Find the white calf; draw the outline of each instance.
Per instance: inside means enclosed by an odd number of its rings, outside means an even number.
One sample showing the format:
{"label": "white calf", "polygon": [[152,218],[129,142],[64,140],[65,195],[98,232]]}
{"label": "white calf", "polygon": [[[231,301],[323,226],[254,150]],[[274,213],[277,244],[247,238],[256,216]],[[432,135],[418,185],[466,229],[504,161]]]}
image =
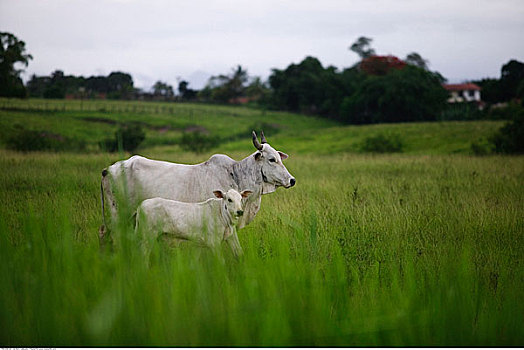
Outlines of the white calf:
{"label": "white calf", "polygon": [[217,198],[211,198],[204,202],[196,203],[188,203],[156,197],[144,200],[137,209],[135,233],[144,235],[144,241],[159,237],[159,234],[165,234],[169,238],[177,240],[189,240],[213,248],[217,247],[224,239],[228,243],[235,256],[240,256],[242,251],[236,232],[239,217],[243,216],[242,199],[248,197],[252,192],[248,190],[239,193],[233,189],[229,189],[225,194],[219,190],[213,192]]}

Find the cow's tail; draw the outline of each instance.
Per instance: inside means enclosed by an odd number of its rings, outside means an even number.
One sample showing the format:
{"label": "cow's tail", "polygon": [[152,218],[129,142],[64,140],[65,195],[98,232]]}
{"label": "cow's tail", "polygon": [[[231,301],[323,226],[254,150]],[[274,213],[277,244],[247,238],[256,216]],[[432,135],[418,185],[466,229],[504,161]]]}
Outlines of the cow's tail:
{"label": "cow's tail", "polygon": [[104,184],[104,179],[108,172],[105,168],[102,172],[102,177],[100,186],[101,204],[102,224],[102,225],[99,230],[99,233],[100,239],[103,239],[106,233],[107,227],[105,217],[105,212],[104,193],[104,189],[103,182]]}

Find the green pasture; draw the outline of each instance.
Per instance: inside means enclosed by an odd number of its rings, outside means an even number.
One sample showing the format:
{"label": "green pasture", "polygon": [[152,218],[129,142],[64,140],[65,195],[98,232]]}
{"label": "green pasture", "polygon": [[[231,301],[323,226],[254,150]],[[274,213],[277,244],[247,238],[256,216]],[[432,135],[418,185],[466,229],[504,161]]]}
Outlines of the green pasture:
{"label": "green pasture", "polygon": [[0,148],[18,125],[33,130],[52,132],[86,142],[86,152],[99,152],[99,142],[114,135],[119,122],[138,122],[142,124],[146,133],[146,139],[139,148],[138,153],[180,152],[179,141],[184,132],[198,131],[219,137],[222,142],[210,152],[245,152],[246,145],[250,143],[250,130],[266,126],[266,135],[272,144],[285,145],[288,152],[306,154],[328,154],[352,152],[358,153],[364,140],[377,134],[398,135],[404,144],[403,154],[472,154],[471,147],[472,142],[483,143],[503,125],[503,121],[437,122],[343,126],[325,118],[241,107],[234,107],[179,103],[154,103],[115,101],[99,101],[31,100],[0,99],[0,105],[9,109],[0,110]]}
{"label": "green pasture", "polygon": [[[524,284],[524,157],[470,156],[469,145],[478,138],[488,137],[500,124],[491,122],[431,123],[364,126],[340,126],[312,117],[239,108],[194,105],[207,111],[186,116],[182,113],[124,114],[95,111],[67,111],[0,110],[0,133],[19,121],[29,128],[44,129],[71,136],[97,139],[114,132],[115,124],[88,121],[82,118],[134,119],[154,125],[173,125],[164,135],[152,128],[147,130],[150,142],[138,150],[141,155],[174,162],[197,163],[220,151],[240,160],[254,151],[250,138],[231,138],[205,154],[183,153],[176,144],[162,144],[154,138],[179,137],[182,131],[174,126],[202,125],[211,133],[234,135],[261,121],[283,126],[274,135],[266,135],[272,146],[291,155],[284,163],[297,180],[297,186],[264,196],[259,214],[251,224],[238,233],[245,255],[236,261],[225,245],[217,254],[189,244],[173,249],[159,242],[148,265],[131,230],[119,229],[114,252],[99,250],[98,228],[101,223],[100,200],[100,170],[129,154],[101,153],[94,147],[83,153],[19,153],[0,148],[0,297],[0,343],[4,346],[523,346]],[[379,131],[399,133],[406,142],[405,154],[379,155],[358,153],[358,141]],[[175,105],[183,109],[193,105]]]}

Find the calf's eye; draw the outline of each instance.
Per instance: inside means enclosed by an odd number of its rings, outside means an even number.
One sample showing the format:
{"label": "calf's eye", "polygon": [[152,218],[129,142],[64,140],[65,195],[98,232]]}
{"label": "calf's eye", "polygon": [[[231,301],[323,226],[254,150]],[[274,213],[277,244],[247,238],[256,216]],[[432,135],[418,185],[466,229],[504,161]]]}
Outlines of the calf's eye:
{"label": "calf's eye", "polygon": [[230,199],[227,200],[230,202],[232,202],[232,200]]}
{"label": "calf's eye", "polygon": [[270,162],[274,162],[277,161],[273,158],[269,159]]}

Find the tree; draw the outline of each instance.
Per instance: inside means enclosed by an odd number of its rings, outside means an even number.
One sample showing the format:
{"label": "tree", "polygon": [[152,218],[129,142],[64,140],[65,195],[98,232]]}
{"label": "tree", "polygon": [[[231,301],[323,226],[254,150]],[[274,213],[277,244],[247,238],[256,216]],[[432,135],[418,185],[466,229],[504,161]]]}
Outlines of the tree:
{"label": "tree", "polygon": [[130,74],[125,73],[121,72],[111,72],[107,78],[108,96],[109,98],[118,99],[123,99],[130,98],[134,90],[133,84],[134,86],[133,80]]}
{"label": "tree", "polygon": [[239,64],[235,69],[234,67],[229,75],[223,75],[213,76],[209,79],[208,83],[201,93],[201,96],[205,98],[209,98],[214,101],[225,103],[227,103],[238,98],[239,97],[244,96],[246,87],[245,85],[249,79],[247,71],[243,69]]}
{"label": "tree", "polygon": [[243,95],[245,91],[245,85],[248,81],[248,75],[247,70],[244,70],[239,64],[233,71],[227,83],[227,86],[233,96],[231,97],[235,98],[239,97]]}
{"label": "tree", "polygon": [[13,97],[26,97],[26,91],[20,76],[21,70],[16,69],[15,64],[21,64],[27,67],[29,62],[32,58],[31,54],[26,53],[25,42],[18,39],[17,37],[10,33],[4,32],[0,32],[0,96]]}
{"label": "tree", "polygon": [[486,78],[478,81],[474,81],[474,83],[481,87],[482,93],[482,100],[487,103],[492,104],[496,103],[502,100],[500,85],[500,79]]}
{"label": "tree", "polygon": [[517,92],[520,84],[524,79],[524,63],[520,62],[516,60],[510,60],[509,62],[502,66],[501,71],[500,85],[501,95],[501,99],[504,101],[508,101],[512,99],[517,97]]}
{"label": "tree", "polygon": [[189,101],[195,99],[198,93],[198,91],[189,88],[189,82],[183,80],[179,83],[178,87],[179,95],[180,93],[180,98],[185,101]]}
{"label": "tree", "polygon": [[408,54],[404,60],[406,63],[423,69],[428,71],[428,61],[423,58],[418,53],[414,52]]}
{"label": "tree", "polygon": [[373,39],[365,37],[362,36],[357,39],[357,41],[350,46],[349,49],[357,54],[362,59],[375,55],[375,51],[370,45]]}
{"label": "tree", "polygon": [[43,97],[46,90],[50,83],[50,78],[46,76],[40,77],[39,77],[34,74],[33,74],[30,79],[27,83],[27,90],[29,94],[30,97]]}
{"label": "tree", "polygon": [[348,97],[344,98],[341,108],[341,115],[344,122],[355,124],[387,122],[398,122],[432,120],[436,120],[446,104],[447,93],[441,85],[441,76],[437,73],[429,72],[414,66],[407,66],[402,69],[395,69],[382,76],[368,75],[358,86],[355,92]]}
{"label": "tree", "polygon": [[153,86],[153,94],[158,97],[161,97],[165,99],[172,99],[174,96],[174,91],[172,86],[160,81],[157,81]]}
{"label": "tree", "polygon": [[343,98],[348,92],[343,82],[343,77],[337,72],[335,67],[330,67],[324,68],[317,58],[309,56],[298,64],[291,64],[284,70],[273,69],[269,79],[269,83],[273,91],[270,100],[270,104],[273,108],[319,114],[336,117],[341,102]]}
{"label": "tree", "polygon": [[392,69],[401,69],[406,66],[406,63],[394,56],[389,55],[387,56],[371,56],[363,59],[360,63],[359,68],[364,72],[368,74],[375,75],[384,75],[388,73]]}
{"label": "tree", "polygon": [[507,123],[497,131],[491,140],[495,146],[495,151],[501,153],[524,154],[524,110],[521,109],[513,115],[513,120]]}
{"label": "tree", "polygon": [[263,83],[260,77],[254,77],[249,85],[247,86],[246,91],[246,95],[252,100],[257,100],[264,99],[270,92],[268,88],[264,82]]}

